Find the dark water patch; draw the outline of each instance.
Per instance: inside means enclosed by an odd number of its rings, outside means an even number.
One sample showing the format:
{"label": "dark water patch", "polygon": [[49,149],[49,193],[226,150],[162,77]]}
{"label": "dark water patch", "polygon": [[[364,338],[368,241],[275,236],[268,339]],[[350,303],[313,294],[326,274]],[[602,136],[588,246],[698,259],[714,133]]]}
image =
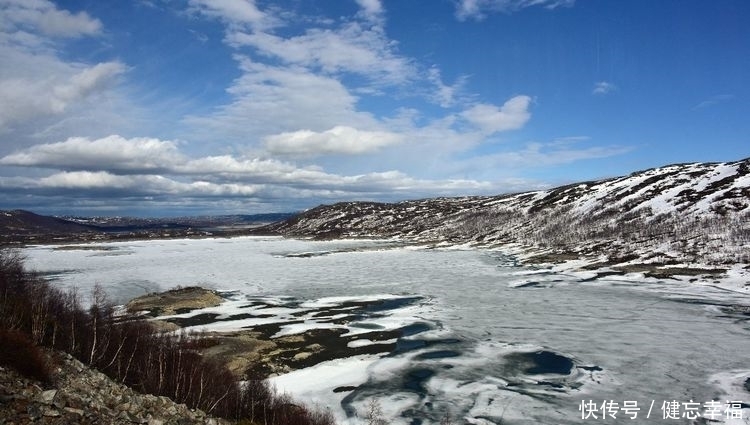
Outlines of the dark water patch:
{"label": "dark water patch", "polygon": [[747,378],[744,382],[743,386],[746,391],[750,392],[750,378]]}
{"label": "dark water patch", "polygon": [[366,306],[366,311],[370,313],[382,312],[399,309],[413,304],[423,299],[422,297],[415,296],[413,297],[409,297],[389,299],[381,300],[371,303]]}
{"label": "dark water patch", "polygon": [[350,327],[354,328],[363,329],[370,329],[375,330],[384,329],[384,326],[374,323],[361,322],[359,323],[352,323],[351,322]]}
{"label": "dark water patch", "polygon": [[333,390],[334,393],[349,392],[356,390],[359,387],[355,386],[343,386],[335,388]]}
{"label": "dark water patch", "polygon": [[233,298],[237,296],[241,293],[239,291],[217,291],[217,294],[222,298],[228,300],[235,299]]}
{"label": "dark water patch", "polygon": [[441,350],[437,351],[426,352],[421,354],[415,357],[416,360],[428,360],[435,359],[452,358],[460,356],[460,352],[449,350]]}
{"label": "dark water patch", "polygon": [[539,381],[538,380],[537,385],[551,387],[557,389],[564,389],[565,387],[564,385],[556,382],[546,381]]}
{"label": "dark water patch", "polygon": [[[248,308],[253,308],[257,307],[262,308],[267,308],[271,306],[267,303],[260,301],[252,301],[240,307],[238,307],[243,309]],[[229,298],[227,297],[222,297],[225,298]]]}
{"label": "dark water patch", "polygon": [[329,317],[342,314],[353,315],[357,310],[350,308],[331,308],[325,310],[317,311],[311,314],[310,313],[310,317],[315,318],[325,317]]}
{"label": "dark water patch", "polygon": [[422,425],[423,423],[423,419],[417,416],[421,413],[413,409],[409,409],[402,412],[401,415],[404,418],[410,419],[409,425]]}
{"label": "dark water patch", "polygon": [[521,370],[527,374],[561,374],[566,375],[570,373],[574,365],[572,360],[564,356],[550,351],[541,350],[536,352],[526,353],[515,353],[511,354],[506,357],[510,366]]}
{"label": "dark water patch", "polygon": [[556,374],[570,374],[574,364],[569,358],[549,351],[541,351],[530,354],[530,358],[536,364],[526,370],[526,373],[533,374],[545,374],[549,373]]}
{"label": "dark water patch", "polygon": [[431,330],[433,327],[427,323],[421,322],[417,322],[404,327],[400,328],[401,333],[403,337],[407,337]]}
{"label": "dark water patch", "polygon": [[597,366],[593,365],[595,366],[578,366],[578,368],[587,371],[592,372],[596,372],[603,371],[603,369],[601,367]]}
{"label": "dark water patch", "polygon": [[319,257],[329,255],[334,252],[328,251],[319,251],[317,252],[308,252],[290,253],[282,254],[278,256],[289,258],[308,258]]}
{"label": "dark water patch", "polygon": [[541,284],[541,282],[537,281],[531,281],[521,284],[515,285],[514,288],[526,288],[539,287]]}
{"label": "dark water patch", "polygon": [[417,368],[409,371],[404,378],[402,388],[406,390],[411,391],[417,394],[422,398],[428,393],[425,387],[426,382],[436,374],[433,370],[425,368]]}
{"label": "dark water patch", "polygon": [[[449,345],[461,342],[460,340],[451,338],[432,340],[412,339],[398,338],[395,348],[392,355],[396,355],[415,350],[440,345]],[[460,356],[460,353],[454,350],[445,350],[444,353],[457,353],[456,356]],[[429,355],[429,353],[425,353],[420,355],[421,356],[426,354]]]}
{"label": "dark water patch", "polygon": [[357,340],[364,339],[372,341],[382,341],[394,339],[398,338],[401,334],[396,330],[391,330],[387,331],[381,331],[362,333],[354,335],[342,337],[346,340],[346,343]]}
{"label": "dark water patch", "polygon": [[417,339],[398,339],[397,343],[392,355],[400,354],[418,349],[424,348],[426,345],[426,341]]}

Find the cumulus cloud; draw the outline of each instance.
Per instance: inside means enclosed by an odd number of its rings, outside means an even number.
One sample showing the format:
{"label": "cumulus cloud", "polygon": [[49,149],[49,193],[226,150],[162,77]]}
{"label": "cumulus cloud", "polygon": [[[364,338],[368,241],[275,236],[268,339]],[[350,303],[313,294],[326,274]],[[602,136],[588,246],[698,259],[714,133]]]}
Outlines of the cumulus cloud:
{"label": "cumulus cloud", "polygon": [[55,189],[60,190],[105,192],[112,196],[165,196],[216,197],[253,196],[257,194],[261,186],[249,184],[226,183],[220,184],[200,180],[184,182],[158,175],[118,175],[103,171],[92,172],[86,171],[56,173],[38,180],[34,187],[38,189]]}
{"label": "cumulus cloud", "polygon": [[301,130],[293,132],[288,132],[270,136],[265,139],[266,146],[270,152],[275,154],[311,156],[326,154],[361,154],[375,151],[383,147],[397,143],[403,138],[399,134],[381,131],[365,131],[346,126],[337,126],[323,132],[315,132],[307,130]]}
{"label": "cumulus cloud", "polygon": [[[125,139],[119,135],[95,140],[72,138],[63,142],[39,145],[1,158],[0,164],[60,170],[39,178],[0,178],[0,189],[7,193],[22,191],[41,196],[65,192],[95,199],[99,197],[130,198],[147,196],[178,197],[248,197],[258,201],[278,196],[291,197],[302,203],[305,199],[400,198],[408,198],[430,194],[446,195],[489,190],[493,187],[491,183],[467,179],[417,179],[403,172],[393,170],[347,175],[326,172],[316,167],[300,167],[292,163],[272,159],[242,158],[226,155],[190,158],[180,152],[179,145],[173,142],[142,138]],[[361,133],[353,129],[344,129],[345,132]]]}
{"label": "cumulus cloud", "polygon": [[53,133],[70,137],[70,129],[100,129],[106,124],[110,132],[121,127],[124,98],[116,93],[118,78],[127,71],[127,66],[118,60],[90,64],[61,58],[62,52],[70,39],[103,34],[102,23],[84,12],[73,13],[59,8],[48,0],[0,0],[0,55],[2,62],[0,69],[0,136],[4,139],[0,145],[0,152],[6,153],[14,146],[23,146],[45,140]]}
{"label": "cumulus cloud", "polygon": [[615,85],[609,82],[603,81],[595,83],[591,94],[598,95],[605,95],[614,91],[618,88]]}
{"label": "cumulus cloud", "polygon": [[0,164],[6,165],[51,168],[74,170],[90,170],[94,169],[133,172],[151,170],[162,170],[184,161],[184,157],[179,151],[175,142],[148,138],[140,138],[126,139],[116,134],[105,138],[92,140],[82,137],[74,137],[62,142],[36,145],[29,148],[6,156],[0,159]]}
{"label": "cumulus cloud", "polygon": [[[164,206],[189,205],[215,212],[228,205],[238,208],[278,201],[271,209],[302,207],[328,200],[366,199],[381,200],[518,191],[537,187],[535,182],[488,173],[447,170],[457,159],[471,157],[471,150],[494,133],[523,128],[531,117],[529,95],[491,101],[464,92],[468,76],[446,81],[437,66],[426,67],[399,52],[398,44],[386,34],[385,11],[380,0],[357,0],[358,13],[325,20],[299,16],[274,6],[263,9],[253,0],[187,0],[190,17],[216,20],[224,24],[224,41],[232,50],[239,75],[225,87],[230,100],[165,125],[165,134],[180,134],[187,142],[129,135],[153,133],[139,125],[137,114],[122,114],[122,119],[135,124],[123,132],[112,119],[96,120],[98,111],[118,112],[108,108],[125,88],[114,85],[130,68],[117,60],[90,65],[63,59],[63,39],[103,34],[102,23],[85,14],[62,11],[47,0],[0,0],[0,7],[13,12],[0,17],[0,135],[14,144],[0,144],[0,167],[27,167],[27,177],[0,177],[0,192],[21,200],[23,196],[78,200],[89,205],[123,205],[132,202]],[[553,155],[571,160],[606,154],[605,150],[529,144],[525,150],[495,157],[495,161],[530,160],[549,161]],[[510,11],[533,5],[552,7],[563,1],[537,0],[498,2],[465,0],[466,18],[494,11]],[[446,108],[442,115],[423,114],[417,105],[427,101]],[[23,133],[24,143],[16,142],[16,135]]]}
{"label": "cumulus cloud", "polygon": [[16,31],[30,30],[37,30],[49,36],[73,38],[96,34],[101,31],[102,25],[100,21],[91,17],[85,12],[71,13],[66,10],[60,10],[52,2],[45,0],[0,0],[0,28],[9,33]]}
{"label": "cumulus cloud", "polygon": [[60,114],[66,111],[70,105],[81,101],[98,92],[108,89],[118,75],[124,73],[126,68],[121,62],[106,62],[82,69],[66,78],[60,75],[51,75],[45,79],[17,77],[0,80],[0,131],[15,123],[42,116]]}
{"label": "cumulus cloud", "polygon": [[459,20],[465,20],[470,19],[481,20],[485,18],[488,13],[511,13],[527,7],[538,6],[544,7],[548,9],[571,6],[575,3],[575,0],[460,0],[457,4],[456,15]]}
{"label": "cumulus cloud", "polygon": [[489,104],[478,104],[462,112],[461,115],[465,120],[477,127],[486,134],[518,129],[522,128],[530,118],[531,114],[528,110],[531,100],[530,96],[520,95],[512,98],[507,101],[500,107]]}
{"label": "cumulus cloud", "polygon": [[362,9],[362,13],[368,20],[375,21],[379,20],[383,12],[383,7],[380,0],[356,0],[358,4]]}

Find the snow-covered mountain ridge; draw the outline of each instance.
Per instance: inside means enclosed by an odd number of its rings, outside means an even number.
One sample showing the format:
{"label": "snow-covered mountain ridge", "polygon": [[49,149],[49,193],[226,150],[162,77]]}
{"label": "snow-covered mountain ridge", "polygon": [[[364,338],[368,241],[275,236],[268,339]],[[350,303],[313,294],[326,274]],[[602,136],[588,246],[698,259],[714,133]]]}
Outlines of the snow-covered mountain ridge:
{"label": "snow-covered mountain ridge", "polygon": [[678,164],[638,172],[622,177],[568,185],[548,190],[498,196],[427,199],[395,203],[351,202],[317,207],[288,220],[265,228],[289,236],[327,238],[399,238],[414,242],[442,245],[466,244],[486,248],[506,248],[535,261],[556,262],[585,259],[582,267],[599,270],[610,268],[617,272],[642,272],[659,276],[659,270],[670,270],[660,274],[718,274],[740,266],[746,272],[750,257],[750,158],[734,162]]}

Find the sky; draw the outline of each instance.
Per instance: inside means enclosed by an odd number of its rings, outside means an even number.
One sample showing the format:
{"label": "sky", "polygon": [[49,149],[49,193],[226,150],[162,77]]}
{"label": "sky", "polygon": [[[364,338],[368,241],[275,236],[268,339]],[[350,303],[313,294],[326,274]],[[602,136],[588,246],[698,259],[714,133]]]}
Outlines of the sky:
{"label": "sky", "polygon": [[44,214],[159,216],[288,212],[341,201],[393,201],[442,196],[489,195],[520,192],[616,176],[672,163],[740,160],[750,156],[750,2],[743,0],[284,0],[0,0],[0,209],[27,209]]}

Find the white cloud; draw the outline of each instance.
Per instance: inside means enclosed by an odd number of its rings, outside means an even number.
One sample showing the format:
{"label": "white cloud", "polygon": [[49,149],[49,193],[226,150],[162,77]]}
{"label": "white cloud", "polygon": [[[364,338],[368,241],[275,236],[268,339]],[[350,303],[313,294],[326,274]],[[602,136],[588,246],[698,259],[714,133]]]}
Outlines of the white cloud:
{"label": "white cloud", "polygon": [[36,29],[48,36],[74,38],[82,36],[98,34],[103,26],[98,19],[91,18],[86,12],[80,12],[73,14],[66,10],[60,10],[52,2],[45,0],[0,0],[0,30],[7,33],[11,33],[23,29]]}
{"label": "white cloud", "polygon": [[266,146],[272,154],[313,156],[327,154],[361,154],[375,151],[383,147],[401,142],[402,137],[397,134],[381,131],[365,131],[346,126],[337,126],[323,132],[315,132],[307,130],[302,130],[269,136],[265,140]]}
{"label": "white cloud", "polygon": [[26,78],[22,77],[8,78],[0,80],[0,132],[15,123],[47,115],[61,114],[67,110],[71,104],[77,103],[89,97],[98,92],[109,88],[117,76],[127,70],[121,62],[108,62],[81,69],[76,73],[66,77],[59,74],[52,74],[45,78]]}
{"label": "white cloud", "polygon": [[699,103],[692,108],[692,110],[697,110],[717,105],[723,103],[727,102],[735,98],[735,96],[730,94],[719,94],[721,95],[716,95]]}
{"label": "white cloud", "polygon": [[236,25],[247,25],[255,27],[263,26],[269,24],[271,20],[269,16],[258,9],[253,0],[189,0],[189,6],[191,10],[213,18],[217,18],[229,24]]}
{"label": "white cloud", "polygon": [[247,184],[226,183],[220,184],[203,181],[182,182],[158,175],[118,175],[103,171],[91,172],[87,171],[60,172],[40,179],[32,187],[39,189],[53,189],[77,191],[83,190],[104,192],[103,195],[120,196],[163,196],[167,195],[180,196],[221,197],[244,196],[253,196],[257,194],[262,186]]}
{"label": "white cloud", "polygon": [[[191,158],[180,150],[185,146],[174,142],[147,138],[128,139],[115,135],[100,139],[72,138],[60,143],[43,144],[0,158],[0,164],[53,170],[51,174],[35,178],[0,177],[0,190],[9,196],[17,196],[22,193],[40,199],[64,196],[95,204],[103,199],[126,206],[127,200],[137,199],[141,202],[153,202],[166,207],[179,205],[189,200],[193,208],[216,211],[218,203],[229,205],[254,205],[279,202],[293,209],[319,202],[357,199],[394,200],[433,196],[446,196],[501,193],[542,188],[545,184],[521,178],[501,177],[488,172],[483,178],[481,170],[508,169],[533,166],[540,167],[614,155],[628,151],[621,147],[580,147],[576,145],[589,139],[581,137],[565,138],[546,143],[530,143],[523,149],[450,162],[453,170],[441,170],[442,175],[453,175],[448,178],[424,178],[390,168],[380,171],[346,174],[330,172],[314,166],[299,166],[293,163],[267,158],[220,155]],[[352,135],[360,136],[374,133],[346,128],[313,134],[311,139],[325,148],[327,143],[337,143]],[[413,134],[419,139],[433,139],[447,133],[445,127],[437,126],[432,130],[421,129]],[[461,167],[471,171],[472,178],[462,177]],[[410,156],[409,161],[420,162],[419,156]],[[237,199],[240,204],[232,203],[229,199]],[[430,161],[434,161],[437,156],[429,155]]]}
{"label": "white cloud", "polygon": [[618,89],[614,84],[605,81],[601,81],[594,84],[594,89],[592,90],[592,94],[597,95],[605,95],[614,91]]}
{"label": "white cloud", "polygon": [[511,13],[527,7],[540,6],[550,9],[555,9],[561,7],[572,6],[576,0],[460,0],[457,4],[456,16],[460,20],[472,19],[481,20],[485,18],[488,13]]}
{"label": "white cloud", "polygon": [[127,66],[117,60],[91,64],[61,58],[67,39],[103,34],[102,23],[83,12],[73,13],[59,8],[48,0],[0,0],[0,92],[0,154],[6,154],[14,147],[21,147],[47,140],[58,140],[77,133],[101,135],[125,129],[124,122],[134,122],[134,116],[123,117],[134,110],[118,90],[119,76],[126,72]]}
{"label": "white cloud", "polygon": [[280,59],[288,64],[302,66],[329,74],[344,72],[363,75],[381,84],[400,84],[412,79],[417,73],[411,61],[394,53],[394,43],[390,41],[378,27],[365,28],[357,22],[350,22],[337,29],[309,29],[302,35],[286,38],[263,32],[248,33],[237,31],[230,32],[227,36],[227,41],[235,47],[252,46],[262,55]]}
{"label": "white cloud", "polygon": [[150,170],[162,170],[185,160],[174,142],[148,138],[126,139],[116,134],[108,137],[94,140],[81,137],[70,138],[63,142],[35,145],[25,150],[8,155],[0,159],[0,164],[7,165],[79,170],[114,170],[130,172]]}
{"label": "white cloud", "polygon": [[579,143],[588,141],[589,137],[570,137],[553,140],[549,142],[534,142],[528,143],[521,149],[492,154],[466,160],[463,166],[471,168],[494,168],[498,167],[522,169],[547,167],[573,163],[578,161],[616,156],[631,151],[632,147],[622,146],[578,146]]}
{"label": "white cloud", "polygon": [[453,85],[448,85],[443,82],[440,70],[434,66],[427,71],[427,78],[434,86],[432,97],[432,100],[444,108],[450,107],[456,104],[458,96],[467,82],[467,77],[465,76],[460,77]]}
{"label": "white cloud", "polygon": [[486,134],[490,134],[498,132],[519,129],[523,127],[530,118],[531,114],[528,110],[531,100],[530,96],[520,95],[512,98],[507,101],[500,107],[489,104],[478,104],[460,114],[463,118],[480,129]]}
{"label": "white cloud", "polygon": [[[161,195],[166,196],[224,196],[257,195],[282,192],[295,197],[337,196],[341,198],[368,196],[394,196],[409,197],[431,193],[454,194],[491,188],[491,183],[465,179],[435,180],[413,178],[402,172],[392,170],[351,175],[328,173],[316,167],[299,167],[293,164],[272,159],[248,158],[236,158],[229,155],[189,158],[180,151],[178,145],[172,142],[153,139],[125,139],[118,135],[96,140],[73,138],[59,143],[38,145],[0,159],[0,164],[62,170],[37,179],[0,178],[0,185],[4,190],[21,189],[32,192],[53,189],[95,191],[89,194],[94,197],[115,193],[119,196]],[[352,129],[333,129],[332,135],[340,131],[357,135],[369,134]]]}
{"label": "white cloud", "polygon": [[309,129],[313,131],[323,131],[342,124],[360,128],[370,128],[378,126],[376,121],[369,113],[356,111],[357,98],[337,79],[313,73],[298,67],[276,67],[254,62],[246,57],[238,57],[243,75],[237,79],[228,90],[234,100],[211,115],[187,117],[185,121],[195,129],[194,135],[209,139],[221,138],[230,142],[245,143],[259,141],[266,136],[301,129]]}
{"label": "white cloud", "polygon": [[383,12],[383,7],[380,0],[356,0],[359,5],[362,9],[363,15],[368,19],[372,21],[377,21],[381,16]]}

